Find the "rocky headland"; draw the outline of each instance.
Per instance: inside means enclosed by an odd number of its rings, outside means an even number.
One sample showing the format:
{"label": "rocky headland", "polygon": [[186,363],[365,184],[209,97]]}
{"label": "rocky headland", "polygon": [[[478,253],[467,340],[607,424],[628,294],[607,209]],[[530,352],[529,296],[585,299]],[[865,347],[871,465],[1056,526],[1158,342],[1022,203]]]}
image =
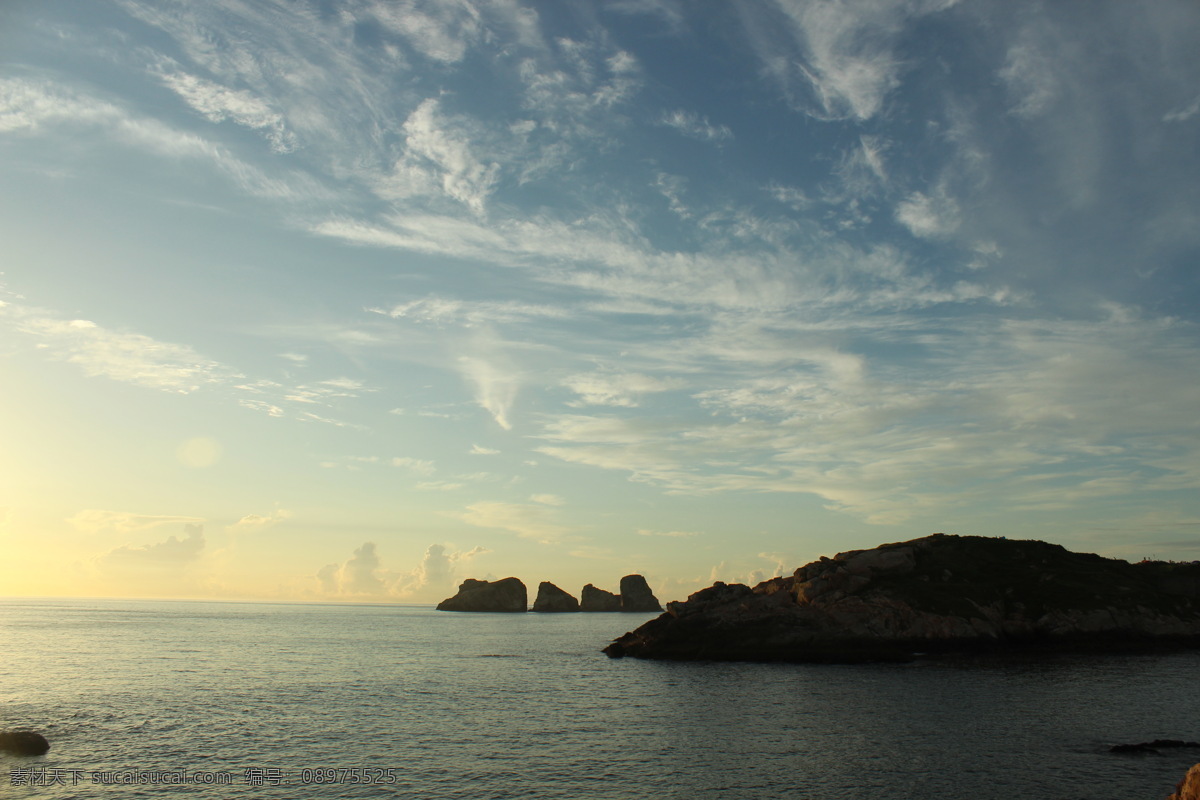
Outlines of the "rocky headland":
{"label": "rocky headland", "polygon": [[1046,542],[938,534],[841,554],[802,566],[792,576],[773,578],[754,587],[717,583],[682,602],[667,603],[667,612],[606,646],[607,655],[660,659],[819,662],[908,660],[918,653],[970,650],[1005,650],[1023,647],[1110,649],[1162,644],[1200,646],[1200,564],[1132,563],[1071,551]]}
{"label": "rocky headland", "polygon": [[[619,595],[597,588],[591,584],[584,586],[581,594],[582,602],[552,583],[544,581],[540,583],[532,611],[549,613],[560,612],[662,612],[662,607],[642,575],[634,574],[621,577]],[[527,588],[519,579],[511,577],[492,582],[468,579],[461,584],[456,595],[438,604],[437,610],[485,612],[522,612],[527,610]]]}
{"label": "rocky headland", "polygon": [[1200,800],[1200,764],[1196,764],[1189,770],[1181,781],[1177,785],[1175,792],[1166,799],[1169,800]]}

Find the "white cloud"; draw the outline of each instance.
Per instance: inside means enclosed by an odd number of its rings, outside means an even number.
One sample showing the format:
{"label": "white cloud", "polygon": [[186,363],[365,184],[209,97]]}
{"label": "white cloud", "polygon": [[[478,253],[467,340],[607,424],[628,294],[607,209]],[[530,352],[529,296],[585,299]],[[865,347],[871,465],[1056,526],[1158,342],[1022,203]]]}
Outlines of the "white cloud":
{"label": "white cloud", "polygon": [[275,152],[286,153],[293,151],[297,145],[297,138],[288,128],[283,116],[272,109],[268,103],[250,92],[232,90],[190,74],[182,72],[162,74],[162,82],[178,94],[193,108],[212,122],[218,123],[228,119],[239,125],[263,131]]}
{"label": "white cloud", "polygon": [[421,602],[437,602],[452,593],[460,571],[474,559],[489,552],[487,548],[477,546],[465,551],[452,550],[441,544],[435,543],[428,546],[419,564],[410,570],[393,570],[384,565],[375,542],[364,542],[346,562],[328,564],[318,570],[315,576],[320,592],[327,597],[352,600],[402,600]]}
{"label": "white cloud", "polygon": [[478,216],[484,212],[485,204],[499,177],[499,165],[495,163],[485,164],[477,158],[469,141],[461,133],[465,126],[461,123],[443,119],[438,99],[430,98],[422,102],[411,114],[402,126],[407,140],[405,157],[398,162],[392,177],[380,189],[386,195],[402,197],[429,193],[431,184],[437,184],[445,195],[461,203]]}
{"label": "white cloud", "polygon": [[410,457],[396,457],[391,459],[392,466],[401,467],[425,475],[432,475],[436,470],[434,462],[427,460],[417,459]]}
{"label": "white cloud", "polygon": [[500,450],[484,447],[477,444],[472,444],[470,454],[477,455],[495,455],[500,453]]}
{"label": "white cloud", "polygon": [[642,536],[653,537],[680,538],[688,538],[700,535],[698,532],[673,530],[671,531],[663,531],[648,529],[638,529],[637,534]]}
{"label": "white cloud", "polygon": [[712,125],[707,118],[692,112],[679,109],[662,114],[660,124],[674,129],[686,136],[703,141],[720,144],[733,139],[733,133],[726,125]]}
{"label": "white cloud", "polygon": [[164,391],[187,394],[208,386],[223,385],[242,376],[229,367],[203,357],[188,346],[159,341],[141,334],[109,330],[89,320],[56,318],[44,310],[7,303],[0,311],[0,320],[19,332],[35,339],[51,356],[79,366],[88,376],[102,376],[115,380]]}
{"label": "white cloud", "polygon": [[279,524],[291,518],[291,513],[284,509],[278,509],[266,516],[254,514],[247,514],[226,529],[231,533],[251,533],[261,531]]}
{"label": "white cloud", "polygon": [[467,50],[483,34],[483,21],[479,10],[472,3],[459,0],[447,0],[443,2],[423,2],[411,0],[399,0],[399,2],[376,2],[369,5],[369,13],[389,30],[402,36],[411,47],[427,58],[447,64],[461,62]]}
{"label": "white cloud", "polygon": [[639,397],[644,394],[664,392],[681,387],[683,382],[677,379],[658,378],[638,373],[609,374],[605,373],[588,373],[574,375],[564,380],[563,385],[578,395],[580,400],[570,405],[603,405],[625,407],[637,407]]}
{"label": "white cloud", "polygon": [[1200,113],[1200,95],[1188,105],[1179,107],[1167,113],[1163,117],[1163,122],[1182,122],[1190,119]]}
{"label": "white cloud", "polygon": [[[798,78],[807,84],[819,106],[809,111],[822,118],[868,120],[881,113],[886,96],[898,86],[905,64],[896,52],[900,37],[913,19],[953,6],[957,0],[851,0],[835,3],[810,3],[793,0],[776,0],[773,4],[785,22],[781,29],[791,35],[790,47],[779,43],[775,14],[756,14],[752,21],[760,56],[773,74],[787,86]],[[796,48],[804,59],[803,64],[796,60]]]}
{"label": "white cloud", "polygon": [[511,430],[510,412],[520,386],[519,374],[508,364],[506,359],[498,353],[492,353],[487,356],[461,356],[458,360],[459,370],[473,388],[477,404],[489,413],[500,427],[506,430]]}
{"label": "white cloud", "polygon": [[897,205],[895,213],[897,221],[906,226],[915,236],[923,238],[940,238],[953,233],[959,226],[959,209],[954,199],[941,193],[931,197],[919,192],[914,192]]}
{"label": "white cloud", "polygon": [[514,532],[520,537],[534,539],[543,543],[552,543],[561,540],[570,533],[570,528],[557,522],[553,509],[543,504],[526,504],[486,501],[469,505],[466,510],[458,516],[461,520],[475,526],[487,528],[497,528]]}

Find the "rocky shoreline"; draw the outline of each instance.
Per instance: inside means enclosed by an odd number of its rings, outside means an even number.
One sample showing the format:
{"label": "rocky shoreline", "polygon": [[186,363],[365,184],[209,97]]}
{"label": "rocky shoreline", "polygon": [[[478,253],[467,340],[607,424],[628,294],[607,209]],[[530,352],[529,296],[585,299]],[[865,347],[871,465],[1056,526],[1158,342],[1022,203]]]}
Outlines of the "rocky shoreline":
{"label": "rocky shoreline", "polygon": [[1047,542],[936,534],[922,538],[823,558],[798,569],[792,576],[771,579],[754,587],[717,583],[682,602],[668,603],[666,613],[615,640],[603,650],[610,656],[682,660],[849,662],[912,659],[916,654],[968,650],[1006,651],[1021,648],[1106,650],[1168,645],[1200,646],[1200,564],[1132,563],[1069,551]]}

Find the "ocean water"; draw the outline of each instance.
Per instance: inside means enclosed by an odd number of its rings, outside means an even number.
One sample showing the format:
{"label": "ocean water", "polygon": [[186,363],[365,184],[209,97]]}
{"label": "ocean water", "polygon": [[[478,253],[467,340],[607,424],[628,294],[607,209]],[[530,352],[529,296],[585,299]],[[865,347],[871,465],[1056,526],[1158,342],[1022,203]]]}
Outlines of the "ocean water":
{"label": "ocean water", "polygon": [[1166,751],[1160,756],[1117,756],[1105,752],[1111,744],[1165,738],[1200,739],[1200,652],[852,666],[651,662],[607,659],[599,648],[650,615],[598,614],[455,615],[425,607],[0,599],[0,728],[39,729],[53,742],[49,755],[29,758],[0,755],[0,797],[75,798],[199,797],[204,798],[720,798],[1054,800],[1163,800],[1200,751]]}

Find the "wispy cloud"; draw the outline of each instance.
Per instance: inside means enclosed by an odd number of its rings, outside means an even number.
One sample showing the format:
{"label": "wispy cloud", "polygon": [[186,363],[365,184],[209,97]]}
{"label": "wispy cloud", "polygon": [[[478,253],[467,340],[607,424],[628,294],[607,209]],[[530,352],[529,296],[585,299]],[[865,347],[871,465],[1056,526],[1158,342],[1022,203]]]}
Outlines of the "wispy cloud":
{"label": "wispy cloud", "polygon": [[183,523],[203,523],[204,519],[190,516],[166,515],[150,515],[128,512],[97,509],[86,509],[78,512],[66,521],[82,532],[91,534],[110,533],[124,534],[151,529],[164,525]]}
{"label": "wispy cloud", "polygon": [[703,141],[721,144],[734,138],[729,126],[711,124],[707,118],[695,113],[680,109],[667,112],[662,116],[660,124],[674,129],[686,136]]}
{"label": "wispy cloud", "polygon": [[0,307],[0,322],[29,337],[51,356],[78,365],[88,376],[99,376],[164,391],[187,394],[207,386],[224,385],[242,376],[230,367],[204,357],[188,346],[160,341],[141,334],[111,330],[89,320],[58,318],[41,309],[8,303]]}
{"label": "wispy cloud", "polygon": [[806,84],[816,102],[808,111],[821,118],[867,120],[879,115],[888,94],[899,86],[905,61],[897,54],[899,38],[908,22],[921,16],[943,10],[955,4],[956,0],[906,0],[899,2],[880,0],[860,0],[843,3],[798,3],[787,0],[776,0],[750,16],[751,30],[757,41],[759,52],[769,70],[790,90],[797,81]]}
{"label": "wispy cloud", "polygon": [[493,501],[482,501],[470,505],[459,515],[459,519],[474,526],[507,530],[523,538],[529,538],[545,543],[557,542],[570,534],[571,528],[557,521],[553,506],[542,503],[513,503]]}

